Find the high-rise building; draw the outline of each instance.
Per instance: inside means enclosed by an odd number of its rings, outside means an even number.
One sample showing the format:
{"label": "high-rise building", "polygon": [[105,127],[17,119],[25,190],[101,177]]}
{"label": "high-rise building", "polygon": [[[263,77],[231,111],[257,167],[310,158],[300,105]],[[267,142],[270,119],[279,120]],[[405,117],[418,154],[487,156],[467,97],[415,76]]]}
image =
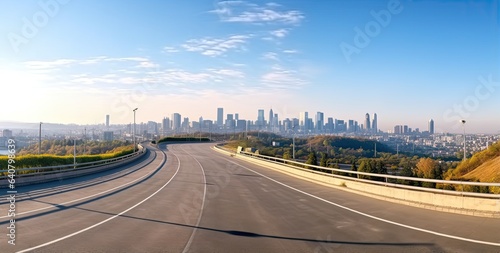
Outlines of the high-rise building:
{"label": "high-rise building", "polygon": [[324,127],[324,113],[322,112],[317,112],[315,120],[316,128],[316,129],[318,132],[322,132]]}
{"label": "high-rise building", "polygon": [[305,131],[307,131],[309,129],[308,124],[308,112],[300,112],[299,117],[299,124],[301,129]]}
{"label": "high-rise building", "polygon": [[233,117],[233,114],[227,114],[227,116],[225,124],[226,128],[231,128],[231,129],[235,127],[236,125],[236,123]]}
{"label": "high-rise building", "polygon": [[430,134],[434,134],[434,120],[432,119],[430,119],[428,123],[428,130]]}
{"label": "high-rise building", "polygon": [[269,120],[268,124],[270,128],[272,128],[274,123],[274,114],[272,108],[271,108],[269,112]]}
{"label": "high-rise building", "polygon": [[348,132],[355,132],[355,129],[354,120],[348,120]]}
{"label": "high-rise building", "polygon": [[179,113],[176,113],[172,114],[172,130],[178,132],[180,131],[181,125],[181,115]]}
{"label": "high-rise building", "polygon": [[110,120],[110,115],[106,115],[106,127],[109,128]]}
{"label": "high-rise building", "polygon": [[162,121],[162,128],[163,134],[166,134],[170,129],[171,131],[170,120],[168,117],[164,117]]}
{"label": "high-rise building", "polygon": [[372,128],[372,132],[375,133],[379,132],[378,131],[378,124],[377,115],[378,114],[374,113],[371,127]]}
{"label": "high-rise building", "polygon": [[223,108],[217,108],[217,121],[216,123],[218,127],[222,127],[224,124]]}
{"label": "high-rise building", "polygon": [[147,133],[152,134],[158,134],[158,127],[156,122],[152,121],[148,121],[147,126]]}
{"label": "high-rise building", "polygon": [[327,120],[326,129],[328,132],[329,133],[333,133],[333,132],[335,128],[335,126],[333,117],[329,117]]}
{"label": "high-rise building", "polygon": [[265,126],[264,110],[263,109],[259,109],[258,112],[258,116],[256,124],[259,128]]}
{"label": "high-rise building", "polygon": [[369,132],[371,128],[370,125],[371,127],[370,117],[369,113],[366,113],[365,116],[365,129],[368,133]]}

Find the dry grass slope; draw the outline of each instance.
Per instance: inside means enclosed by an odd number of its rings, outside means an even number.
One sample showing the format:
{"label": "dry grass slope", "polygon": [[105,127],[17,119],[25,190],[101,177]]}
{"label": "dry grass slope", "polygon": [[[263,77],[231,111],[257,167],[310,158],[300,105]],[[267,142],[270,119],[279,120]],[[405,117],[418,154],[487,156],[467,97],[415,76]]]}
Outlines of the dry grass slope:
{"label": "dry grass slope", "polygon": [[464,178],[469,179],[479,179],[479,181],[484,182],[500,182],[500,156],[485,162],[478,167],[463,176]]}

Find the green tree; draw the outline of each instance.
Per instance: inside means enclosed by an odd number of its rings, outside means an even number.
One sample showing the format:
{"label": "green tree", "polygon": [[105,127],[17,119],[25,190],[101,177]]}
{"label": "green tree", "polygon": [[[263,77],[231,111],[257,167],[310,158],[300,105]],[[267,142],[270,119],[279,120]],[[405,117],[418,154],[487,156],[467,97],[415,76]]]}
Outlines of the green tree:
{"label": "green tree", "polygon": [[326,153],[322,152],[321,154],[320,165],[322,167],[327,167],[327,165],[328,157]]}
{"label": "green tree", "polygon": [[[306,164],[314,165],[318,165],[317,161],[317,157],[315,152],[310,152],[308,156],[308,158],[306,162]],[[307,168],[309,169],[310,167],[308,166]]]}

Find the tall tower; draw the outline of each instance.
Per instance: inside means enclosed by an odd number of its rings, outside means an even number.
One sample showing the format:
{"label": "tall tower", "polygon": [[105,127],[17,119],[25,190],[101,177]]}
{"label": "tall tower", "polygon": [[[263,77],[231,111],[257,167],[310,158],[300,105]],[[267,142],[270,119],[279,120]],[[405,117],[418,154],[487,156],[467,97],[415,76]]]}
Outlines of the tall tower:
{"label": "tall tower", "polygon": [[375,113],[374,112],[372,124],[371,126],[372,130],[373,133],[377,133],[378,131],[378,127],[377,114]]}
{"label": "tall tower", "polygon": [[428,130],[430,134],[434,134],[434,123],[433,119],[430,119],[428,123]]}
{"label": "tall tower", "polygon": [[299,124],[300,128],[306,131],[309,129],[308,122],[309,118],[308,116],[308,112],[300,112],[299,117]]}
{"label": "tall tower", "polygon": [[172,130],[176,132],[179,132],[181,127],[181,115],[179,113],[176,113],[172,114]]}
{"label": "tall tower", "polygon": [[273,126],[274,121],[273,120],[274,115],[273,112],[272,107],[269,112],[269,119],[268,124],[271,129]]}
{"label": "tall tower", "polygon": [[370,125],[371,127],[370,117],[369,113],[366,113],[365,116],[365,128],[367,132],[369,132],[371,128]]}
{"label": "tall tower", "polygon": [[217,108],[217,126],[222,127],[223,125],[223,119],[224,117],[223,112],[223,108]]}
{"label": "tall tower", "polygon": [[106,127],[109,128],[110,120],[110,115],[106,115]]}
{"label": "tall tower", "polygon": [[264,110],[263,109],[259,109],[258,112],[257,125],[260,127],[265,126]]}
{"label": "tall tower", "polygon": [[324,123],[324,113],[322,112],[317,112],[315,120],[316,129],[318,132],[322,132],[323,131]]}

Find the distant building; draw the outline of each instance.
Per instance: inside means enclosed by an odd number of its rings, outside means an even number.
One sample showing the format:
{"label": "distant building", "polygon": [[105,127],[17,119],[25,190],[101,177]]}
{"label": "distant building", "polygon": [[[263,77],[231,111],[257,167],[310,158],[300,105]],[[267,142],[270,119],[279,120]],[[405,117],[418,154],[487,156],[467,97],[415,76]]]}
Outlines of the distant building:
{"label": "distant building", "polygon": [[268,125],[271,130],[274,126],[274,114],[272,108],[271,108],[269,112],[269,116]]}
{"label": "distant building", "polygon": [[430,134],[434,134],[434,120],[432,119],[430,119],[428,123],[428,130]]}
{"label": "distant building", "polygon": [[104,141],[113,141],[114,137],[112,136],[114,135],[113,131],[104,131],[103,133],[103,137]]}
{"label": "distant building", "polygon": [[316,126],[316,130],[319,132],[322,132],[325,124],[324,123],[324,113],[322,112],[317,112],[315,122]]}
{"label": "distant building", "polygon": [[109,128],[110,124],[110,115],[106,115],[106,127]]}
{"label": "distant building", "polygon": [[309,129],[308,124],[308,112],[300,112],[299,116],[299,120],[300,128],[305,131],[307,131]]}
{"label": "distant building", "polygon": [[258,115],[256,124],[259,128],[259,129],[264,126],[266,125],[264,114],[264,110],[263,109],[259,109],[258,111]]}
{"label": "distant building", "polygon": [[374,133],[378,133],[378,122],[377,115],[378,114],[374,113],[371,127],[372,128],[372,132]]}
{"label": "distant building", "polygon": [[171,130],[170,121],[171,120],[167,117],[164,117],[162,121],[162,128],[163,134],[165,134],[169,131]]}
{"label": "distant building", "polygon": [[178,132],[180,131],[181,125],[181,115],[179,113],[176,113],[172,114],[172,130]]}
{"label": "distant building", "polygon": [[224,125],[223,118],[224,118],[223,115],[223,108],[217,108],[217,126],[222,127]]}
{"label": "distant building", "polygon": [[8,129],[4,129],[2,132],[2,137],[8,138],[12,138],[13,136],[12,131]]}
{"label": "distant building", "polygon": [[369,132],[371,128],[370,125],[371,127],[370,117],[369,113],[366,113],[365,116],[365,129],[368,133]]}

